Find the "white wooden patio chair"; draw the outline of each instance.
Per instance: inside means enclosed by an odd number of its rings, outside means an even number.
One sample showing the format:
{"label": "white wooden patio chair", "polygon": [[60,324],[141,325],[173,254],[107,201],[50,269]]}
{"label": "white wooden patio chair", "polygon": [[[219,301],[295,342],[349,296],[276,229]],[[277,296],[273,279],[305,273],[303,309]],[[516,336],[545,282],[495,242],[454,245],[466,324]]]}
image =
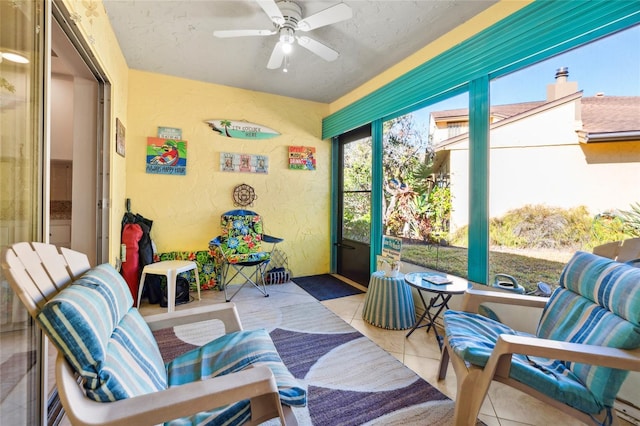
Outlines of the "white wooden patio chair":
{"label": "white wooden patio chair", "polygon": [[[85,254],[43,243],[17,243],[5,250],[2,257],[3,274],[32,316],[58,348],[59,352],[56,362],[56,381],[63,407],[73,425],[152,425],[175,420],[197,424],[204,422],[231,424],[256,424],[278,417],[283,424],[297,424],[289,405],[306,404],[306,391],[294,386],[295,381],[279,358],[267,333],[242,331],[241,323],[234,304],[222,304],[150,316],[143,319],[133,306],[133,300],[125,283],[115,269],[107,264],[91,268]],[[227,334],[189,353],[182,364],[178,358],[164,366],[150,329],[159,329],[219,318],[223,323]],[[195,351],[205,355],[211,369],[222,368],[215,356],[221,352],[225,361],[244,366],[218,377],[202,378],[187,365],[199,359]],[[248,345],[252,347],[255,343],[258,354],[263,350],[269,360],[265,362],[241,359]],[[58,322],[72,322],[73,326],[61,331]],[[79,325],[77,316],[83,316],[89,321]],[[234,353],[234,346],[245,346],[238,354]],[[99,341],[105,331],[109,341]],[[204,360],[197,365],[206,368]]]}
{"label": "white wooden patio chair", "polygon": [[[565,267],[560,277],[560,285],[549,298],[475,290],[465,293],[462,311],[449,310],[444,314],[445,341],[439,371],[439,379],[444,379],[449,361],[453,364],[457,380],[455,425],[474,425],[480,409],[492,381],[498,381],[524,392],[588,424],[617,424],[617,417],[613,405],[616,396],[629,371],[640,371],[640,269],[589,253],[577,252]],[[514,306],[544,308],[535,335],[519,332],[501,323],[477,314],[479,306],[484,303],[502,303]]]}

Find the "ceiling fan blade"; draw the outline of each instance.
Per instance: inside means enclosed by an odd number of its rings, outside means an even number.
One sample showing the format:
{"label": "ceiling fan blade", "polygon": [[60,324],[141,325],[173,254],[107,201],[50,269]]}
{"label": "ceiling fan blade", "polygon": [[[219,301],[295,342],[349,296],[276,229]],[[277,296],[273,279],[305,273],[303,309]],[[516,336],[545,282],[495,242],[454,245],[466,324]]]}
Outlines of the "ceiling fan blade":
{"label": "ceiling fan blade", "polygon": [[245,36],[267,36],[271,35],[276,34],[276,30],[218,30],[213,32],[213,36],[220,38],[242,37]]}
{"label": "ceiling fan blade", "polygon": [[347,5],[343,3],[340,3],[303,19],[297,25],[297,29],[304,31],[309,31],[324,26],[332,24],[352,18],[352,9]]}
{"label": "ceiling fan blade", "polygon": [[281,11],[274,0],[256,0],[256,1],[273,22],[278,25],[282,25],[285,21]]}
{"label": "ceiling fan blade", "polygon": [[269,69],[277,69],[281,67],[285,55],[282,48],[282,42],[278,42],[275,46],[270,57],[267,67]]}
{"label": "ceiling fan blade", "polygon": [[298,43],[301,46],[324,59],[327,61],[332,61],[336,60],[339,56],[338,52],[323,44],[315,40],[305,36],[300,36],[302,37],[297,37]]}

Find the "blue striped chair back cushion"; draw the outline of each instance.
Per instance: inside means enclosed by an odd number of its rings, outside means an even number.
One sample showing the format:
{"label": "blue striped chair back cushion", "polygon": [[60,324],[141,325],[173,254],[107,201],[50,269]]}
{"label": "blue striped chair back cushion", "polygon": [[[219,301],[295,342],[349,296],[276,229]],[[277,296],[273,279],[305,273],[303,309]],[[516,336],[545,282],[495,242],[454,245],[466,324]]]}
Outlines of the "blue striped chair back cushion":
{"label": "blue striped chair back cushion", "polygon": [[[640,269],[586,252],[577,252],[564,268],[560,278],[560,286],[552,295],[543,312],[537,331],[537,336],[548,339],[627,349],[634,349],[640,347]],[[611,407],[628,371],[577,363],[563,363],[576,375],[603,405]]]}
{"label": "blue striped chair back cushion", "polygon": [[48,302],[37,316],[38,321],[49,337],[78,374],[85,380],[84,385],[88,396],[97,401],[113,401],[152,392],[166,388],[166,371],[157,345],[148,327],[137,311],[132,308],[133,300],[126,283],[118,272],[110,265],[104,264],[90,270]]}
{"label": "blue striped chair back cushion", "polygon": [[[265,365],[271,369],[275,377],[282,403],[294,407],[302,407],[306,405],[306,391],[284,365],[267,331],[263,329],[257,330],[246,330],[228,334],[180,356],[167,364],[168,380],[169,386],[176,386],[191,382],[240,371],[253,366]],[[177,419],[169,424],[174,425],[198,425],[202,424],[213,425],[232,425],[241,424],[250,417],[249,400],[201,413],[189,418]]]}

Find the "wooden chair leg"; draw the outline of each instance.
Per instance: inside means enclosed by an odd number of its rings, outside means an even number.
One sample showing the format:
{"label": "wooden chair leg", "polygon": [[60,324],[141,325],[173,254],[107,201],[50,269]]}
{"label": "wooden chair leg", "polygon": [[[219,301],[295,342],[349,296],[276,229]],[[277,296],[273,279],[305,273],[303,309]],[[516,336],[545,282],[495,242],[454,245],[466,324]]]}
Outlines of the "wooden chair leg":
{"label": "wooden chair leg", "polygon": [[291,411],[290,415],[293,419],[287,417],[283,406],[281,405],[278,393],[274,393],[264,394],[251,399],[251,420],[250,424],[260,424],[273,418],[279,418],[282,425],[296,424],[295,417]]}
{"label": "wooden chair leg", "polygon": [[441,357],[439,368],[438,380],[442,380],[445,379],[447,370],[448,369],[449,359],[449,352],[446,343],[443,347]]}
{"label": "wooden chair leg", "polygon": [[481,407],[489,388],[491,381],[491,377],[487,378],[483,370],[473,368],[463,377],[457,377],[457,394],[455,403],[454,424],[457,426],[475,426]]}

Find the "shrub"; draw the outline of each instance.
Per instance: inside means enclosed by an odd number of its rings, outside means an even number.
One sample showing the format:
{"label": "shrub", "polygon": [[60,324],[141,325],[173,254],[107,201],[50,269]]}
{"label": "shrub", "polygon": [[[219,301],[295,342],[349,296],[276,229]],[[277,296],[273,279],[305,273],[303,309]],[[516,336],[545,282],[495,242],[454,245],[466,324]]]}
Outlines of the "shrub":
{"label": "shrub", "polygon": [[459,227],[455,232],[450,235],[450,244],[455,246],[464,247],[468,247],[468,226]]}
{"label": "shrub", "polygon": [[640,202],[631,205],[631,210],[627,211],[622,211],[621,216],[624,223],[625,231],[627,234],[633,237],[640,237]]}
{"label": "shrub", "polygon": [[617,215],[613,214],[605,213],[596,216],[593,220],[590,235],[590,242],[583,248],[591,251],[596,246],[610,242],[623,240],[631,236],[626,231],[627,228],[623,219]]}
{"label": "shrub", "polygon": [[[504,216],[490,219],[489,230],[489,237],[490,245],[513,248],[528,249],[590,250],[594,247],[608,242],[621,240],[635,236],[640,236],[640,203],[629,212],[615,213],[604,213],[593,217],[585,206],[566,209],[541,205],[529,205],[507,212]],[[466,246],[468,226],[457,230],[451,237],[452,245]]]}
{"label": "shrub", "polygon": [[490,244],[500,246],[520,248],[542,248],[559,249],[568,248],[575,249],[583,246],[589,239],[589,235],[592,220],[586,207],[582,206],[569,209],[564,209],[539,205],[526,205],[526,206],[507,212],[504,216],[490,221]]}

